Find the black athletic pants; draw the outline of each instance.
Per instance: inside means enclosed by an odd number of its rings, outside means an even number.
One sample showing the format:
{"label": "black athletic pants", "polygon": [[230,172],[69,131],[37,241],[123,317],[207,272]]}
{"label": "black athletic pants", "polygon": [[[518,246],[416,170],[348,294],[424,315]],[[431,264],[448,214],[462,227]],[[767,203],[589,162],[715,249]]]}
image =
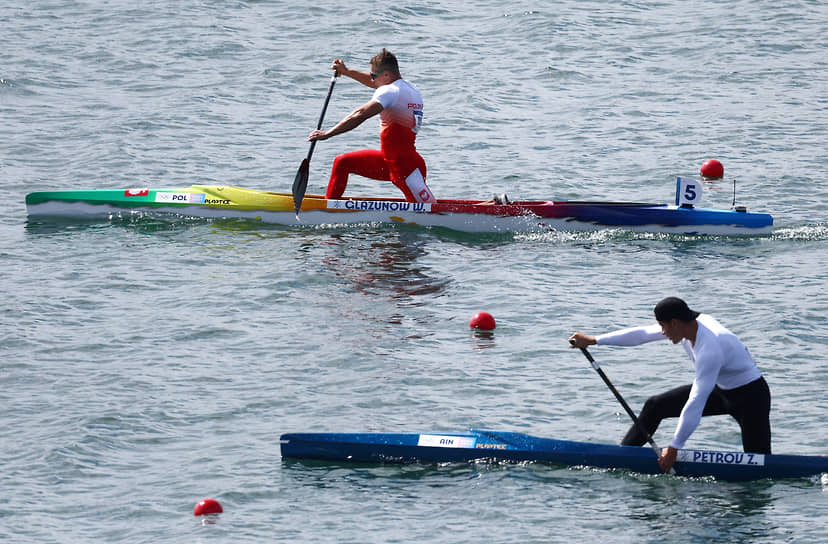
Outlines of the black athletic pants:
{"label": "black athletic pants", "polygon": [[[702,416],[730,414],[740,425],[744,452],[771,454],[771,435],[769,417],[771,401],[769,388],[764,378],[760,378],[743,386],[730,390],[725,390],[715,387],[708,399]],[[679,416],[689,397],[692,385],[686,385],[649,398],[646,402],[639,416],[639,420],[652,436],[663,419]],[[640,446],[645,444],[647,439],[639,430],[637,426],[633,425],[622,440],[622,445],[631,445]]]}

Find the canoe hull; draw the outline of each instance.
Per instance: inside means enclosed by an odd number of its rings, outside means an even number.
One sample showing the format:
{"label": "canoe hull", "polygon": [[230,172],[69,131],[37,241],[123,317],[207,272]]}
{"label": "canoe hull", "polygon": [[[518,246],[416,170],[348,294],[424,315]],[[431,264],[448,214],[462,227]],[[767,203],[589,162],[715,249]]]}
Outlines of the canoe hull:
{"label": "canoe hull", "polygon": [[[588,443],[535,437],[521,433],[479,430],[473,430],[467,433],[439,433],[425,434],[403,433],[290,433],[280,436],[282,458],[313,459],[338,462],[389,463],[439,463],[490,460],[512,462],[540,462],[571,466],[584,466],[609,469],[622,469],[644,474],[662,474],[654,452],[649,448]],[[675,468],[676,474],[691,477],[711,477],[727,481],[744,481],[768,478],[788,478],[805,477],[828,472],[828,456],[767,455],[738,452],[726,452],[681,450]]]}
{"label": "canoe hull", "polygon": [[410,203],[400,199],[353,198],[330,201],[319,195],[306,195],[299,215],[295,214],[292,195],[224,186],[191,186],[186,188],[31,192],[26,198],[28,214],[36,218],[106,219],[115,216],[147,212],[216,219],[237,218],[291,226],[387,223],[438,227],[467,232],[519,232],[578,231],[614,228],[640,232],[713,235],[762,235],[772,232],[773,218],[768,214],[638,203],[543,201],[520,201],[503,205],[471,200],[440,200],[434,204]]}

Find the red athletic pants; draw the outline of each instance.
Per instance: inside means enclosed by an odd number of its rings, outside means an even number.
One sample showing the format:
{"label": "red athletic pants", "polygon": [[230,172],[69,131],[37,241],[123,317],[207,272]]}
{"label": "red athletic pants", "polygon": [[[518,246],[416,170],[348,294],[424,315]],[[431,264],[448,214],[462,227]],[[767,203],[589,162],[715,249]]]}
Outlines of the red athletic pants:
{"label": "red athletic pants", "polygon": [[393,182],[403,192],[407,201],[412,202],[436,202],[436,199],[425,183],[426,173],[426,164],[422,157],[416,152],[392,159],[388,159],[380,150],[367,149],[347,153],[337,156],[333,163],[332,171],[325,197],[329,199],[339,199],[345,191],[349,174],[355,174],[368,178]]}

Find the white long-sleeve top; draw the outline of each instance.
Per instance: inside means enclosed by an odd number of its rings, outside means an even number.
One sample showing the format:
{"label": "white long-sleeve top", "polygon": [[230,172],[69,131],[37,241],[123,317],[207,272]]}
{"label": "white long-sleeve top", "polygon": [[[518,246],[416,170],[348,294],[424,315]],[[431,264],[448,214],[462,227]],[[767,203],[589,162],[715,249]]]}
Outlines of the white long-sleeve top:
{"label": "white long-sleeve top", "polygon": [[[761,377],[761,373],[745,345],[731,332],[710,315],[700,314],[697,319],[698,329],[694,344],[683,338],[681,342],[695,367],[695,376],[688,400],[683,408],[670,446],[681,450],[700,422],[705,405],[710,394],[717,385],[724,390],[728,390],[743,386]],[[661,325],[628,328],[597,336],[596,343],[604,345],[632,346],[667,338],[661,332]]]}

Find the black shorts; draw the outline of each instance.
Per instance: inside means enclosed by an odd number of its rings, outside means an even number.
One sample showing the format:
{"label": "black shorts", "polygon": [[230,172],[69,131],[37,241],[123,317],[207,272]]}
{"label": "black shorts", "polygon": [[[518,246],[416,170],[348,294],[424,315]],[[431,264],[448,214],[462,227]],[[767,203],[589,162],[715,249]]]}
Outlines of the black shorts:
{"label": "black shorts", "polygon": [[[771,398],[769,388],[764,378],[760,378],[738,388],[727,390],[715,387],[709,396],[702,415],[705,416],[729,414],[740,424],[744,452],[771,454],[771,434],[769,418],[771,403]],[[690,395],[692,385],[685,385],[649,398],[639,416],[639,420],[647,430],[651,437],[663,419],[679,416]],[[622,441],[622,445],[643,445],[648,439],[634,424]]]}

